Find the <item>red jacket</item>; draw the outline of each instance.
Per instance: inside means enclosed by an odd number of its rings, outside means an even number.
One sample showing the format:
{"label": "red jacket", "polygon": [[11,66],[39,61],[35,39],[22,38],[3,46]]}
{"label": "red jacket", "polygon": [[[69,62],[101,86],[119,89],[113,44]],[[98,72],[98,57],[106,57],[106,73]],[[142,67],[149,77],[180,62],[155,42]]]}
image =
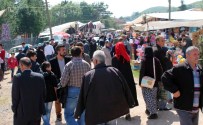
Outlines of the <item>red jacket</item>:
{"label": "red jacket", "polygon": [[3,48],[0,52],[0,58],[4,60],[5,58],[5,50]]}
{"label": "red jacket", "polygon": [[14,68],[19,65],[18,64],[18,63],[16,58],[12,57],[11,56],[8,60],[8,64],[9,68],[13,69]]}

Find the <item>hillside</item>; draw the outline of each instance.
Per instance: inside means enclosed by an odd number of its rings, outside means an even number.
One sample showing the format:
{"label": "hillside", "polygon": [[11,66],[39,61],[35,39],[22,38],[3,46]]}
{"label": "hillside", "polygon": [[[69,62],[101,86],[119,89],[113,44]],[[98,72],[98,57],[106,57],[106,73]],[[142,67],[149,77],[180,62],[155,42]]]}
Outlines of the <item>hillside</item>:
{"label": "hillside", "polygon": [[[131,21],[138,17],[142,14],[149,13],[159,13],[168,12],[168,7],[158,6],[154,7],[152,7],[145,10],[141,12],[134,12],[131,16],[125,17],[120,17],[123,19],[127,22],[127,21]],[[189,4],[186,5],[187,9],[198,8],[203,8],[203,1],[199,1]],[[178,11],[179,9],[179,7],[171,7],[171,11]]]}

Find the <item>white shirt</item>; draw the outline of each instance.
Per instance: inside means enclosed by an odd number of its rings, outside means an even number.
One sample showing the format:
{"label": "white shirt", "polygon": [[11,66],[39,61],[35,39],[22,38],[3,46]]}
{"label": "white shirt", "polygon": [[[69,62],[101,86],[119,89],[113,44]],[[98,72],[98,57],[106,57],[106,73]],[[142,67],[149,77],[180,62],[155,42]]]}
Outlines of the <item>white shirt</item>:
{"label": "white shirt", "polygon": [[44,49],[44,52],[45,56],[54,54],[55,53],[54,49],[52,45],[46,45]]}

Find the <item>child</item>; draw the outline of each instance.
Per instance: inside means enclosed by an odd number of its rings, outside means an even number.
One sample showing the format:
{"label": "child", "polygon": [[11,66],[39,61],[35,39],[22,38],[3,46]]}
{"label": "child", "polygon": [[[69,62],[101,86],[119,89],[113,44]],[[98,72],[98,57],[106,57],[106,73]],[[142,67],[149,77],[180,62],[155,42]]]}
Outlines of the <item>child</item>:
{"label": "child", "polygon": [[8,60],[8,66],[11,70],[11,81],[13,79],[15,67],[19,65],[18,64],[17,59],[13,56],[15,56],[15,52],[14,54],[12,51],[11,56]]}
{"label": "child", "polygon": [[48,62],[46,61],[42,63],[41,68],[43,72],[44,80],[45,78],[46,88],[46,94],[45,105],[46,115],[43,115],[42,118],[44,122],[44,125],[50,125],[50,116],[53,100],[54,102],[57,98],[56,95],[57,83],[57,79],[53,72],[51,72],[51,64]]}

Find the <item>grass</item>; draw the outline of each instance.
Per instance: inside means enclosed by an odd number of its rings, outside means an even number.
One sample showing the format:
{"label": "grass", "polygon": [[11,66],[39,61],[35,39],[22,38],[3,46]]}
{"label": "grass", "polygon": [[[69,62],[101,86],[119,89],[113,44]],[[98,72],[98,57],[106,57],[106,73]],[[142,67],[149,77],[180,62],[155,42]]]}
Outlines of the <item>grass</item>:
{"label": "grass", "polygon": [[139,70],[133,70],[132,68],[133,75],[135,78],[139,78]]}
{"label": "grass", "polygon": [[[132,69],[134,79],[135,78],[139,78],[139,74],[140,70],[136,70]],[[131,60],[131,67],[133,67],[133,64]]]}

